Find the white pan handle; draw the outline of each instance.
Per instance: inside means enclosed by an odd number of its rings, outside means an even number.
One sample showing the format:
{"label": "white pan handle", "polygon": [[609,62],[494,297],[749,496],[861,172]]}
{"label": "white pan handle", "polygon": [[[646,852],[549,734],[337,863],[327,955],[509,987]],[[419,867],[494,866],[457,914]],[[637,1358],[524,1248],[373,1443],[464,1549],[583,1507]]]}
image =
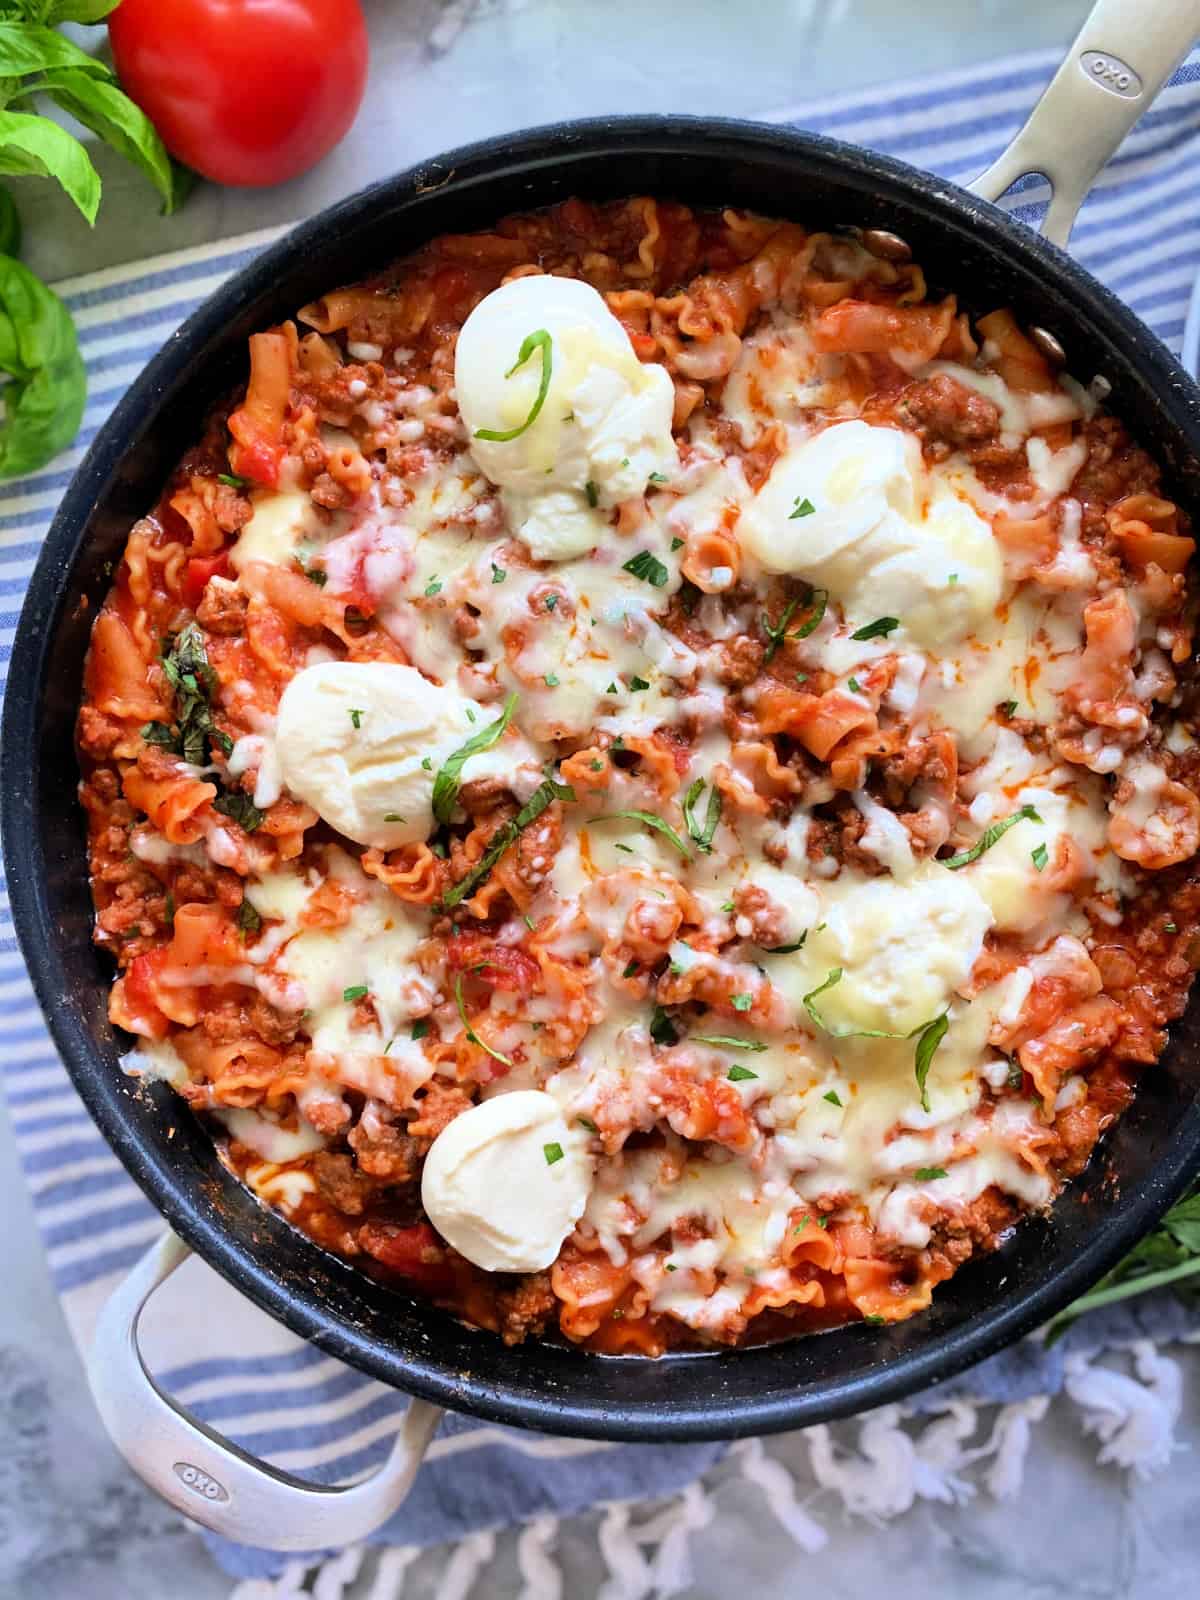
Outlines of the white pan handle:
{"label": "white pan handle", "polygon": [[387,1464],[369,1478],[346,1489],[307,1483],[253,1458],[178,1407],[151,1379],[140,1356],[137,1334],[140,1315],[151,1294],[191,1252],[170,1231],[152,1247],[111,1296],[102,1311],[88,1363],[88,1376],[93,1398],[114,1444],[142,1479],[180,1512],[231,1540],[283,1551],[305,1551],[354,1544],[385,1522],[404,1500],[443,1412],[422,1400],[411,1400]]}
{"label": "white pan handle", "polygon": [[1016,137],[998,160],[967,187],[985,199],[996,200],[1023,175],[1042,172],[1053,185],[1053,196],[1041,230],[1047,239],[1065,249],[1078,211],[1094,179],[1200,35],[1200,0],[1098,0],[1059,70]]}

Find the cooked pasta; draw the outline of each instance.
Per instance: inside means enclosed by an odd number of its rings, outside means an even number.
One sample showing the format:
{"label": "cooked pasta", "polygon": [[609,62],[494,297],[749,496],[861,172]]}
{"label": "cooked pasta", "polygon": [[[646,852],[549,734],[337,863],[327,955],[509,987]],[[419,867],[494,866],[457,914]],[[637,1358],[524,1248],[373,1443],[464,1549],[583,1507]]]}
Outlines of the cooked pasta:
{"label": "cooked pasta", "polygon": [[877,258],[853,235],[644,198],[598,206],[579,201],[430,244],[370,282],[333,291],[250,341],[249,378],[136,526],[95,625],[78,728],[98,941],[116,960],[111,1020],[135,1037],[127,1069],[165,1078],[207,1119],[233,1171],[321,1245],[513,1342],[551,1330],[597,1351],[654,1356],[677,1345],[735,1344],[920,1314],[942,1282],[1075,1176],[1161,1052],[1200,958],[1200,760],[1180,673],[1191,656],[1190,525],[1149,459],[1085,387],[1054,367],[1009,311],[929,297],[920,268]]}

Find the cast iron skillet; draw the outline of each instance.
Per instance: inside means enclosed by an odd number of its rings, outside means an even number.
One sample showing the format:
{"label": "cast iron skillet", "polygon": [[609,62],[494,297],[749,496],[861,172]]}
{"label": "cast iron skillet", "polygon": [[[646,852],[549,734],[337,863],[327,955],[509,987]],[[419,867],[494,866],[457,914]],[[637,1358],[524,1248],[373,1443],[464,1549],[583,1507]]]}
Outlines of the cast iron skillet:
{"label": "cast iron skillet", "polygon": [[971,195],[891,160],[820,137],[736,122],[670,117],[602,120],[547,127],[492,144],[470,146],[358,194],[297,229],[216,292],[151,362],[103,428],[64,498],[32,580],[15,645],[3,729],[5,850],[15,922],[40,1001],[75,1084],[107,1140],[174,1230],[239,1289],[301,1336],[390,1385],[478,1416],[568,1435],[647,1440],[731,1437],[803,1425],[874,1407],[956,1373],[1043,1322],[1111,1266],[1179,1194],[1200,1163],[1196,1000],[1176,1028],[1160,1066],[1147,1070],[1133,1106],[1048,1216],[1027,1219],[998,1252],[970,1263],[938,1290],[930,1311],[889,1329],[861,1325],[770,1347],[646,1360],[599,1357],[543,1341],[510,1349],[401,1291],[379,1286],[263,1209],[219,1164],[208,1136],[164,1085],[138,1088],[122,1075],[105,1008],[112,970],[90,943],[92,917],[71,738],[89,629],[133,520],[146,510],[218,395],[245,375],[246,336],[287,316],[325,289],[362,276],[441,232],[480,229],[506,214],[579,196],[601,199],[648,192],[705,207],[728,202],[785,218],[891,229],[908,241],[935,289],[952,289],[978,314],[1001,304],[1057,335],[1082,379],[1101,372],[1112,384],[1110,407],[1166,469],[1169,492],[1194,510],[1200,501],[1200,393],[1144,325],[1065,254]]}

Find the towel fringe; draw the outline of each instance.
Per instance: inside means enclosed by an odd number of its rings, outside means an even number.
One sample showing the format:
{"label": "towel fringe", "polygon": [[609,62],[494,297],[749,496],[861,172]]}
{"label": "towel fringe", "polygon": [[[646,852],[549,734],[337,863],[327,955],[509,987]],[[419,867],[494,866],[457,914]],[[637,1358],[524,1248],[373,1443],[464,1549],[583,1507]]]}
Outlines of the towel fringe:
{"label": "towel fringe", "polygon": [[[982,1490],[998,1501],[1012,1501],[1020,1492],[1034,1430],[1049,1412],[1053,1397],[1043,1394],[1000,1405],[962,1396],[880,1408],[848,1426],[815,1425],[780,1440],[801,1447],[817,1488],[812,1498],[825,1497],[845,1515],[881,1524],[903,1515],[919,1501],[960,1507]],[[1165,1468],[1177,1447],[1174,1433],[1182,1410],[1183,1374],[1179,1363],[1148,1339],[1137,1339],[1091,1357],[1074,1352],[1065,1357],[1063,1396],[1086,1433],[1099,1439],[1098,1460],[1146,1478]],[[693,1584],[690,1536],[713,1520],[721,1485],[696,1480],[637,1522],[638,1503],[618,1500],[598,1507],[597,1545],[607,1571],[596,1600],[671,1600]],[[733,1443],[726,1458],[760,1494],[771,1512],[801,1550],[814,1555],[828,1543],[826,1528],[800,1496],[794,1471],[761,1439],[752,1438]],[[367,1549],[357,1545],[312,1570],[293,1560],[275,1580],[243,1580],[229,1600],[348,1600],[347,1588],[360,1575]],[[565,1576],[552,1551],[560,1533],[560,1518],[543,1512],[517,1531],[516,1556],[523,1585],[520,1600],[562,1600]],[[496,1549],[497,1529],[485,1529],[467,1536],[453,1549],[435,1600],[467,1600]],[[407,1569],[422,1552],[414,1545],[369,1552],[379,1563],[362,1600],[401,1600]]]}
{"label": "towel fringe", "polygon": [[523,1583],[520,1600],[562,1600],[563,1581],[560,1569],[550,1554],[550,1547],[556,1542],[558,1533],[558,1518],[546,1514],[534,1518],[521,1529],[517,1543],[517,1559]]}

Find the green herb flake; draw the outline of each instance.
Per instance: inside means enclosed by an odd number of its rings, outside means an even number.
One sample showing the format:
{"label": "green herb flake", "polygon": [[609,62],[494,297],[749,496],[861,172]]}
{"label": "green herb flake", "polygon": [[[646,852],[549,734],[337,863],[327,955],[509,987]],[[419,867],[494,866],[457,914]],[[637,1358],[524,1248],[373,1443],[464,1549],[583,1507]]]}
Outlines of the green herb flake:
{"label": "green herb flake", "polygon": [[661,472],[656,471],[649,474],[648,482],[657,485],[662,485],[668,482],[667,475]]}
{"label": "green herb flake", "polygon": [[1013,827],[1023,820],[1029,820],[1042,824],[1042,819],[1033,806],[1026,804],[1010,816],[988,827],[972,847],[939,862],[943,866],[952,870],[957,870],[977,860]]}
{"label": "green herb flake", "polygon": [[1031,852],[1031,859],[1037,871],[1042,872],[1048,863],[1048,852],[1045,843],[1040,843]]}
{"label": "green herb flake", "polygon": [[1012,718],[1015,714],[1018,708],[1018,702],[1014,699],[1010,699],[1001,703],[999,707],[1000,711],[1008,718]]}
{"label": "green herb flake", "polygon": [[900,619],[889,616],[883,616],[863,626],[851,634],[851,639],[855,641],[865,641],[877,638],[887,638],[890,633],[900,626]]}
{"label": "green herb flake", "polygon": [[176,903],[174,893],[169,889],[165,897],[164,908],[164,920],[168,928],[173,928],[176,910]]}
{"label": "green herb flake", "polygon": [[527,826],[543,813],[555,799],[574,802],[576,798],[573,788],[547,777],[513,819],[503,824],[494,833],[484,854],[467,875],[450,889],[442,898],[441,910],[448,911],[473,894],[487,878],[503,854],[516,840]]}
{"label": "green herb flake", "polygon": [[428,756],[422,757],[421,766],[424,771],[432,771],[432,757]]}
{"label": "green herb flake", "polygon": [[838,1108],[842,1108],[843,1103],[836,1091],[830,1090],[824,1094],[822,1098],[827,1102]]}
{"label": "green herb flake", "polygon": [[783,955],[794,953],[803,948],[806,942],[808,930],[805,930],[797,941],[774,947],[764,947],[764,954]]}
{"label": "green herb flake", "polygon": [[886,1325],[886,1320],[882,1315],[876,1314],[866,1314],[862,1319],[864,1323],[871,1325]]}
{"label": "green herb flake", "polygon": [[677,536],[673,536],[670,548],[673,553],[684,547],[685,541]]}
{"label": "green herb flake", "polygon": [[1164,923],[1164,931],[1168,933],[1175,933],[1178,931],[1176,922],[1171,921]]}
{"label": "green herb flake", "polygon": [[757,1080],[758,1074],[746,1067],[739,1064],[733,1064],[726,1074],[728,1081],[735,1082]]}
{"label": "green herb flake", "polygon": [[847,681],[847,686],[852,693],[857,694],[861,692],[860,685],[856,677],[850,676]]}
{"label": "green herb flake", "polygon": [[748,1012],[751,1008],[754,999],[750,993],[736,993],[731,998],[731,1003],[734,1010],[740,1012]]}
{"label": "green herb flake", "polygon": [[805,518],[814,514],[816,509],[812,502],[809,498],[796,496],[794,506],[787,520],[795,520]]}
{"label": "green herb flake", "polygon": [[389,812],[384,815],[384,822],[406,823],[406,818],[399,813]]}
{"label": "green herb flake", "polygon": [[422,1018],[415,1021],[412,1025],[410,1032],[410,1038],[414,1041],[418,1041],[428,1036],[430,1029],[430,1023],[428,1018]]}
{"label": "green herb flake", "polygon": [[598,1133],[598,1128],[596,1123],[591,1119],[582,1115],[577,1115],[576,1119],[577,1123],[590,1133],[594,1135]]}
{"label": "green herb flake", "polygon": [[622,977],[628,979],[637,975],[639,971],[639,963],[635,961],[630,961],[623,971]]}
{"label": "green herb flake", "polygon": [[344,1002],[349,1003],[355,1002],[365,997],[369,991],[368,985],[364,984],[352,986],[344,989],[343,994],[343,998]]}
{"label": "green herb flake", "polygon": [[927,1081],[933,1057],[948,1029],[948,1016],[944,1012],[923,1027],[917,1040],[915,1055],[915,1076],[922,1110],[928,1113],[931,1109],[927,1089]]}
{"label": "green herb flake", "polygon": [[915,1180],[921,1182],[938,1180],[947,1177],[947,1172],[945,1168],[937,1166],[919,1168],[915,1170],[914,1175]]}
{"label": "green herb flake", "polygon": [[244,939],[249,940],[252,935],[256,935],[261,928],[262,918],[249,900],[243,897],[237,916],[237,926],[241,931]]}
{"label": "green herb flake", "polygon": [[507,577],[507,570],[501,568],[494,563],[491,564],[492,580],[492,584],[497,585],[503,583]]}
{"label": "green herb flake", "polygon": [[560,682],[558,676],[554,673],[549,673],[544,676],[544,682],[547,687],[551,688],[558,687]]}
{"label": "green herb flake", "polygon": [[565,1158],[561,1144],[557,1142],[550,1142],[543,1145],[544,1157],[547,1165],[553,1165]]}
{"label": "green herb flake", "polygon": [[440,579],[435,576],[429,581],[425,587],[424,592],[425,597],[431,598],[437,595],[442,591],[443,585]]}
{"label": "green herb flake", "polygon": [[228,472],[223,472],[216,475],[218,482],[237,489],[242,489],[250,486],[250,480],[240,475]]}
{"label": "green herb flake", "polygon": [[593,820],[597,823],[621,819],[637,821],[659,833],[669,841],[684,859],[691,860],[691,853],[680,835],[663,819],[652,812],[636,809],[628,809],[600,815]]}
{"label": "green herb flake", "polygon": [[649,690],[650,686],[649,682],[637,675],[631,677],[629,686],[632,692],[637,692]]}
{"label": "green herb flake", "polygon": [[245,832],[252,833],[260,826],[266,814],[255,806],[250,796],[241,791],[233,791],[219,795],[212,803],[214,810],[228,817],[243,828]]}
{"label": "green herb flake", "polygon": [[656,1005],[653,1011],[649,1029],[650,1038],[656,1044],[667,1047],[677,1044],[680,1036],[671,1016],[662,1005]]}
{"label": "green herb flake", "polygon": [[599,501],[599,496],[597,486],[590,478],[585,485],[585,492],[588,505],[593,508],[597,508]]}
{"label": "green herb flake", "polygon": [[547,329],[539,329],[528,335],[520,347],[516,361],[504,375],[507,380],[538,350],[541,355],[541,377],[536,397],[525,420],[514,428],[506,430],[477,429],[475,433],[476,438],[492,442],[509,442],[519,437],[531,427],[541,412],[550,386],[553,365],[552,338]]}
{"label": "green herb flake", "polygon": [[655,587],[662,588],[667,582],[670,575],[667,567],[648,550],[641,550],[623,565],[622,569],[636,578],[647,582]]}
{"label": "green herb flake", "polygon": [[362,708],[350,708],[348,713],[355,729],[358,730],[361,728],[361,720],[364,713]]}
{"label": "green herb flake", "polygon": [[618,688],[616,682],[610,682],[605,691],[606,694],[615,695],[618,693]]}

